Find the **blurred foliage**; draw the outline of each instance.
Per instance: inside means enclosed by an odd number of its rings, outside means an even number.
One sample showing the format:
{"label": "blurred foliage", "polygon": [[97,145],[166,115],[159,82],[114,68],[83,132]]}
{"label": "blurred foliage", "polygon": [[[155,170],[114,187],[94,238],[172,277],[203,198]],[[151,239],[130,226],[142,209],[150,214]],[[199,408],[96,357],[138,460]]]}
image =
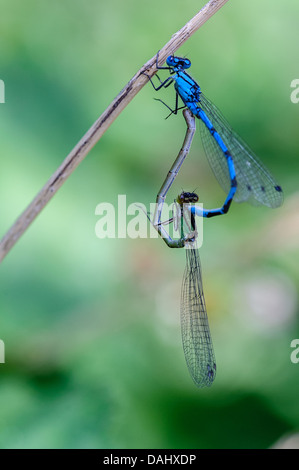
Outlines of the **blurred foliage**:
{"label": "blurred foliage", "polygon": [[[181,346],[179,316],[180,286],[185,260],[184,250],[170,250],[158,239],[98,239],[95,235],[95,208],[99,202],[117,203],[117,194],[126,194],[128,204],[137,201],[148,205],[154,198],[181,145],[185,129],[182,118],[164,120],[167,111],[153,99],[155,91],[147,85],[121,115],[5,259],[1,267],[1,310],[0,337],[6,344],[6,363],[0,365],[0,447],[12,448],[265,448],[299,429],[299,365],[290,362],[291,340],[298,337],[299,243],[298,142],[299,106],[290,102],[290,82],[299,76],[297,44],[299,4],[294,0],[284,3],[254,0],[250,2],[231,1],[206,24],[177,52],[192,59],[191,73],[200,83],[202,88],[276,176],[285,191],[285,206],[276,210],[234,204],[228,216],[205,222],[201,253],[206,300],[218,366],[217,378],[211,389],[198,390],[189,378]],[[1,0],[0,78],[5,81],[6,103],[0,105],[1,153],[0,193],[1,230],[4,234],[75,144],[138,69],[205,3],[152,0],[148,9],[135,0],[39,1]],[[169,202],[181,191],[196,188],[205,207],[218,207],[224,197],[203,156],[200,140],[196,135],[191,152],[169,196]],[[168,102],[175,100],[172,87],[159,95]]]}

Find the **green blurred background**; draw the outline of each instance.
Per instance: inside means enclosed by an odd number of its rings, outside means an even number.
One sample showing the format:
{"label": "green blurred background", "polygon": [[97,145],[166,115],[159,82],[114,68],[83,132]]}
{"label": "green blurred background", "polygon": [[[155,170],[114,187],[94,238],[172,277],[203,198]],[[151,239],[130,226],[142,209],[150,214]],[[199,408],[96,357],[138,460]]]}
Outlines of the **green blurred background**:
{"label": "green blurred background", "polygon": [[[275,210],[234,203],[228,216],[205,221],[201,255],[205,296],[218,366],[217,378],[211,389],[196,389],[187,371],[181,344],[179,317],[180,289],[185,261],[184,250],[169,250],[159,239],[98,239],[95,235],[95,207],[101,202],[117,203],[117,194],[126,194],[128,204],[138,201],[148,205],[154,198],[181,145],[186,126],[181,117],[164,120],[168,110],[152,99],[156,96],[150,84],[137,95],[8,255],[1,267],[1,305],[0,338],[5,342],[6,364],[0,364],[0,444],[1,448],[266,448],[299,431],[299,364],[291,363],[291,339],[298,338],[299,246],[298,138],[299,106],[290,102],[291,81],[299,77],[298,44],[299,1],[279,2],[254,0],[247,2],[231,0],[177,52],[192,59],[191,74],[199,81],[205,94],[217,104],[234,128],[249,143],[282,185],[286,196],[283,207]],[[5,81],[6,103],[0,105],[1,160],[0,189],[1,236],[18,217],[77,142],[137,70],[205,4],[201,1],[152,0],[146,7],[138,0],[88,0],[40,1],[1,0],[0,78]],[[198,131],[190,155],[169,195],[169,203],[182,189],[198,191],[205,208],[220,206],[225,197],[205,160]],[[171,87],[158,96],[172,104],[175,94]]]}

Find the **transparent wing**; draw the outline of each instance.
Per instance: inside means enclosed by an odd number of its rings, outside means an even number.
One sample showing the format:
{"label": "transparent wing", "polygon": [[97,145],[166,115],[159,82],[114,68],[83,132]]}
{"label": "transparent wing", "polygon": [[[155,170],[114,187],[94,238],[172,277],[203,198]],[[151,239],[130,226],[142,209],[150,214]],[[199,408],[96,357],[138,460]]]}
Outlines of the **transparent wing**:
{"label": "transparent wing", "polygon": [[[262,163],[258,159],[247,145],[232,129],[215,105],[210,102],[202,93],[201,99],[198,104],[206,114],[219,134],[232,156],[235,168],[238,187],[234,199],[237,203],[247,201],[254,205],[262,204],[266,206],[274,208],[280,206],[283,201],[283,195],[282,190],[273,177]],[[225,156],[221,150],[205,125],[201,122],[201,133],[203,145],[210,165],[218,181],[226,193],[230,188],[230,179]]]}
{"label": "transparent wing", "polygon": [[198,387],[211,386],[215,378],[216,372],[216,364],[213,347],[206,310],[202,284],[201,273],[200,260],[197,248],[186,248],[186,266],[183,279],[181,297],[181,325],[183,348],[188,368],[191,375],[195,383]]}

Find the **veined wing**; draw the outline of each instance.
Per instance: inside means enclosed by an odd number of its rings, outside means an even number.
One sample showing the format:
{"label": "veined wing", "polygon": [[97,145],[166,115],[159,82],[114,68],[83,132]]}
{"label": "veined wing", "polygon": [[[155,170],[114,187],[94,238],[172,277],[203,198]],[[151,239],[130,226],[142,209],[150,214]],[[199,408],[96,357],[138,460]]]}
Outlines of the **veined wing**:
{"label": "veined wing", "polygon": [[[235,133],[215,105],[210,102],[202,93],[198,104],[206,114],[223,141],[232,156],[236,173],[237,185],[237,190],[234,199],[237,203],[247,201],[255,205],[262,204],[271,208],[279,207],[283,201],[283,193],[281,188],[267,169],[259,160],[244,141]],[[226,193],[230,188],[230,179],[225,156],[205,125],[201,121],[201,133],[203,145],[210,165],[218,181]]]}
{"label": "veined wing", "polygon": [[[207,316],[203,291],[201,275],[200,260],[197,248],[186,248],[186,266],[183,279],[181,297],[181,325],[183,348],[188,368],[191,375],[195,383],[198,387],[211,386],[215,378],[216,372],[216,364],[211,336]],[[196,247],[195,241],[191,245]]]}

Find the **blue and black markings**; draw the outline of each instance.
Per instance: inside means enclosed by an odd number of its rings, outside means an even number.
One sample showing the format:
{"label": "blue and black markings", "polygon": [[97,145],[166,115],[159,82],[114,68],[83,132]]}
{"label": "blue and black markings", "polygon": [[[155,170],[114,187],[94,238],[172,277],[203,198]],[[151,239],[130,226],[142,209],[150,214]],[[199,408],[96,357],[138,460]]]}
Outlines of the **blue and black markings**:
{"label": "blue and black markings", "polygon": [[[178,110],[187,107],[202,122],[201,131],[203,144],[208,160],[217,179],[226,193],[237,202],[247,201],[255,204],[262,204],[271,208],[279,207],[283,201],[283,195],[282,188],[276,182],[265,166],[261,163],[244,141],[235,133],[220,112],[202,93],[199,85],[185,70],[191,67],[190,59],[174,56],[169,56],[166,61],[167,66],[161,68],[158,64],[158,53],[156,63],[158,70],[168,70],[171,76],[162,82],[159,77],[160,85],[156,87],[150,77],[149,78],[156,91],[173,83],[176,91],[175,109],[171,108],[161,100],[171,112],[170,114],[177,114]],[[222,209],[227,212],[231,201],[226,200]],[[184,102],[184,107],[178,107],[178,96]],[[211,217],[214,213],[207,211],[205,217]]]}

